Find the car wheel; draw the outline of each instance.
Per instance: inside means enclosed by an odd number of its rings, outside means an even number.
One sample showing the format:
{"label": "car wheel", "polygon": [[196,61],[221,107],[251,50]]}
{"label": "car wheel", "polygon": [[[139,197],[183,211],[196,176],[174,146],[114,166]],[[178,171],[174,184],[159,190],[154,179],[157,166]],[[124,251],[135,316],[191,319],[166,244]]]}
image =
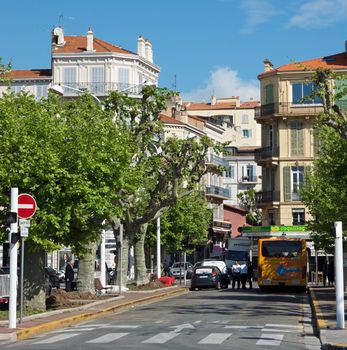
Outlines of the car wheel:
{"label": "car wheel", "polygon": [[189,290],[191,291],[195,291],[195,288],[194,287],[190,287]]}

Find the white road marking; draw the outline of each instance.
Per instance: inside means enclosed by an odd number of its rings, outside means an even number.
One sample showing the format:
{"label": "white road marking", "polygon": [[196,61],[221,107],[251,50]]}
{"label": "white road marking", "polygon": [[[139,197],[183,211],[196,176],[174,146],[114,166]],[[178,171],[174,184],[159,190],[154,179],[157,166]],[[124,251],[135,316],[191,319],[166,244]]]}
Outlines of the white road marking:
{"label": "white road marking", "polygon": [[161,344],[165,343],[170,340],[179,335],[179,333],[174,332],[171,332],[167,333],[160,333],[146,340],[142,341],[142,343],[152,343]]}
{"label": "white road marking", "polygon": [[105,335],[104,335],[94,339],[86,342],[87,343],[95,343],[93,344],[100,343],[109,343],[113,341],[123,337],[129,334],[130,333],[110,333]]}
{"label": "white road marking", "polygon": [[280,334],[262,334],[260,339],[257,341],[256,345],[269,346],[278,346],[280,345],[282,340],[283,340],[284,335]]}
{"label": "white road marking", "polygon": [[138,325],[105,325],[107,326],[103,326],[103,328],[124,329],[135,329],[141,327]]}
{"label": "white road marking", "polygon": [[98,324],[83,324],[74,326],[74,328],[78,328],[91,327],[104,327],[109,325],[111,324],[100,323]]}
{"label": "white road marking", "polygon": [[225,329],[251,329],[249,330],[256,329],[262,329],[265,327],[261,326],[249,326],[233,325],[230,325],[222,327]]}
{"label": "white road marking", "polygon": [[284,328],[290,328],[297,329],[301,328],[301,327],[297,325],[293,325],[279,324],[265,324],[265,327],[270,327],[279,328],[283,327]]}
{"label": "white road marking", "polygon": [[221,344],[233,334],[231,333],[211,333],[206,337],[197,343],[199,344]]}
{"label": "white road marking", "polygon": [[50,344],[61,341],[74,337],[80,334],[81,333],[70,333],[66,334],[62,334],[38,341],[32,344]]}
{"label": "white road marking", "polygon": [[202,322],[201,320],[196,320],[198,321],[194,321],[194,324],[198,324]]}
{"label": "white road marking", "polygon": [[[62,329],[50,332],[51,333],[61,333],[72,332],[76,332],[76,329],[74,328],[64,328],[66,329]],[[78,331],[80,332],[91,331],[95,330],[95,326],[94,328],[79,328]]]}

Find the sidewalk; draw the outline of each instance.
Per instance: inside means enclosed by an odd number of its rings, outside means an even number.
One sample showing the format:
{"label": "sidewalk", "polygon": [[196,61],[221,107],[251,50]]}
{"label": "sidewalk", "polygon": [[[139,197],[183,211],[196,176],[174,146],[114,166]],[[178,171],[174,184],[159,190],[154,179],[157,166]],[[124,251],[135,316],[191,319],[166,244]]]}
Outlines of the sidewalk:
{"label": "sidewalk", "polygon": [[[308,288],[311,301],[312,311],[315,321],[318,334],[322,345],[322,349],[347,349],[347,329],[336,329],[336,295],[334,287],[312,286]],[[345,311],[347,306],[347,295],[345,292]]]}
{"label": "sidewalk", "polygon": [[176,286],[158,289],[151,291],[141,291],[123,292],[121,296],[117,296],[106,300],[98,301],[89,304],[74,308],[48,312],[23,318],[23,323],[17,325],[17,329],[9,329],[7,321],[0,321],[0,347],[18,340],[23,340],[38,334],[65,327],[85,321],[101,318],[110,313],[115,312],[144,303],[167,298],[183,294],[188,292],[187,288],[178,285]]}

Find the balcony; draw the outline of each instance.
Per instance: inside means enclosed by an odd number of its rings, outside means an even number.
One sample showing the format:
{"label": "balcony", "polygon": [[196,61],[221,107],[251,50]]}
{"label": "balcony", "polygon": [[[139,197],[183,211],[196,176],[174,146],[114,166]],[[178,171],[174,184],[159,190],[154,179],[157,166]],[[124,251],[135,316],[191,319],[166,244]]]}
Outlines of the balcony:
{"label": "balcony", "polygon": [[230,198],[230,193],[229,189],[217,186],[212,185],[210,186],[206,186],[206,190],[205,195],[209,197],[215,197],[221,199],[226,199]]}
{"label": "balcony", "polygon": [[263,161],[267,159],[276,158],[279,156],[279,148],[277,147],[268,146],[266,147],[260,148],[255,150],[255,161],[258,162]]}
{"label": "balcony", "polygon": [[239,181],[240,183],[247,184],[256,184],[258,181],[258,177],[256,176],[243,176]]}
{"label": "balcony", "polygon": [[300,103],[286,102],[281,102],[277,103],[266,104],[256,108],[255,113],[255,119],[272,115],[283,116],[303,116],[316,115],[319,113],[323,112],[323,106],[319,104]]}
{"label": "balcony", "polygon": [[257,205],[258,204],[268,203],[275,202],[279,202],[280,198],[280,192],[278,191],[265,191],[263,192],[257,192],[255,195]]}
{"label": "balcony", "polygon": [[227,168],[228,166],[228,162],[222,157],[212,154],[210,154],[207,158],[206,164],[211,164],[217,166],[221,166]]}
{"label": "balcony", "polygon": [[[121,83],[107,82],[109,83],[103,82],[81,82],[79,83],[61,83],[66,86],[70,86],[71,88],[80,90],[84,92],[88,92],[97,96],[104,96],[108,95],[112,91],[116,91],[125,92],[131,95],[140,95],[142,90],[143,84],[133,84]],[[64,96],[71,97],[75,97],[81,94],[80,92],[68,88],[64,88]]]}

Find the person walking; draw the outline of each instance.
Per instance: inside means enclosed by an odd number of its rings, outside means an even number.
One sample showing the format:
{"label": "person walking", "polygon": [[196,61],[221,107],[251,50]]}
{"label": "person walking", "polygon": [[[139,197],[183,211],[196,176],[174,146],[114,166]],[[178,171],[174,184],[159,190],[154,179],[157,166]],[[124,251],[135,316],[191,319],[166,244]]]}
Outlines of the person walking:
{"label": "person walking", "polygon": [[240,281],[241,267],[237,260],[232,266],[232,289],[234,289],[236,284],[237,284],[237,288],[240,289]]}
{"label": "person walking", "polygon": [[246,284],[248,276],[248,266],[246,262],[243,262],[240,266],[240,278],[242,286],[242,289],[246,290]]}
{"label": "person walking", "polygon": [[65,287],[66,292],[69,292],[73,290],[72,288],[72,284],[74,279],[73,260],[71,260],[66,264],[65,273],[65,277],[66,289]]}
{"label": "person walking", "polygon": [[323,285],[324,287],[326,286],[327,276],[328,278],[329,266],[327,261],[325,258],[323,265],[322,274],[323,272]]}
{"label": "person walking", "polygon": [[249,285],[249,289],[252,289],[253,272],[253,266],[252,261],[248,261],[248,273],[247,277]]}

